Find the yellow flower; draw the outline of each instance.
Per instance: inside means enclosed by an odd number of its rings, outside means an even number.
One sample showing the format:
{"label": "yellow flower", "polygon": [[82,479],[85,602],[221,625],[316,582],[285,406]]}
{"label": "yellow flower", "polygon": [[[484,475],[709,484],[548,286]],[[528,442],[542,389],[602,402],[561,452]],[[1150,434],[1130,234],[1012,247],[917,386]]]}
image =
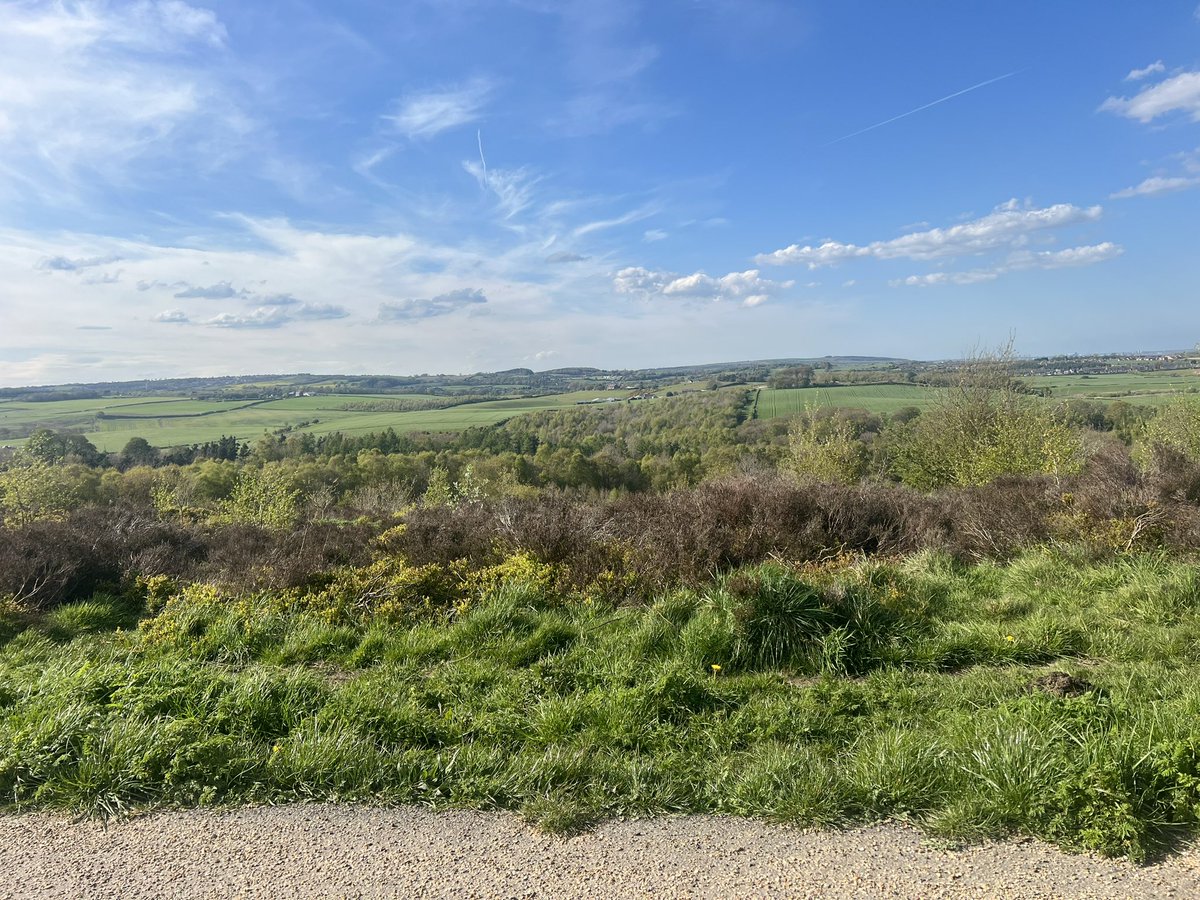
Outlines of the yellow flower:
{"label": "yellow flower", "polygon": [[1006,636],[1006,641],[1011,642],[1015,642],[1015,637],[1011,634]]}
{"label": "yellow flower", "polygon": [[277,743],[272,746],[272,753],[278,753],[281,749],[281,744]]}
{"label": "yellow flower", "polygon": [[717,664],[712,664],[711,669],[714,676],[718,675],[722,669],[721,665]]}

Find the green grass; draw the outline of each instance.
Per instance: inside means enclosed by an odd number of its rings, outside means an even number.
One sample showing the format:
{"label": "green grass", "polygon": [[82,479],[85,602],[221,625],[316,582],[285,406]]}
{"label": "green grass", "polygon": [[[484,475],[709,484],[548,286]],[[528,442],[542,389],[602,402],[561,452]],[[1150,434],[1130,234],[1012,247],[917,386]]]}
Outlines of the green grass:
{"label": "green grass", "polygon": [[[630,392],[587,391],[529,398],[487,401],[427,410],[378,410],[379,405],[421,402],[448,403],[451,399],[429,395],[334,395],[287,398],[265,402],[235,401],[200,401],[183,398],[79,400],[33,403],[0,400],[0,428],[21,429],[23,434],[37,426],[84,431],[88,439],[102,451],[120,451],[131,437],[143,437],[154,446],[165,447],[203,443],[228,434],[249,442],[268,432],[288,426],[315,434],[331,433],[364,434],[392,428],[401,433],[425,431],[459,431],[469,427],[489,425],[528,411],[572,407],[579,401],[610,396],[625,398]],[[8,438],[3,443],[20,444],[20,438]],[[135,418],[108,418],[97,414]]]}
{"label": "green grass", "polygon": [[[1025,379],[1031,386],[1051,389],[1050,400],[1083,399],[1106,403],[1120,399],[1133,404],[1158,406],[1183,396],[1200,398],[1200,376],[1190,370],[1174,373],[1160,373],[1083,376],[1044,376]],[[906,385],[852,385],[843,387],[828,387],[797,389],[761,389],[756,416],[764,419],[801,414],[809,404],[820,407],[861,408],[874,413],[892,413],[906,406],[913,406],[924,409],[935,403],[936,389]]]}
{"label": "green grass", "polygon": [[1189,370],[1180,372],[1083,376],[1074,375],[1034,377],[1026,380],[1034,387],[1050,387],[1052,399],[1083,399],[1107,402],[1120,399],[1131,403],[1145,405],[1159,405],[1170,401],[1181,394],[1185,395],[1200,390],[1200,376],[1194,371]]}
{"label": "green grass", "polygon": [[[30,625],[10,620],[0,659],[0,795],[7,806],[109,814],[144,805],[364,799],[517,810],[548,829],[571,830],[608,816],[700,812],[759,816],[806,825],[828,825],[904,816],[936,834],[962,839],[1028,833],[1071,847],[1144,858],[1168,846],[1177,828],[1191,833],[1200,815],[1200,576],[1192,565],[1152,554],[1099,563],[1049,550],[1031,552],[1009,564],[962,567],[934,554],[797,573],[771,566],[735,573],[699,591],[679,591],[618,608],[520,580],[501,582],[452,612],[388,621],[358,607],[349,619],[266,595],[239,598],[201,592],[178,597],[139,630],[131,630],[130,600],[104,597],[60,609]],[[1028,687],[1050,669],[1065,671],[1095,686],[1076,697],[1056,697]]]}
{"label": "green grass", "polygon": [[905,407],[925,408],[932,403],[935,393],[932,389],[917,386],[880,384],[833,387],[778,389],[765,388],[760,391],[756,416],[763,419],[799,415],[808,406],[865,409],[874,413],[891,413]]}

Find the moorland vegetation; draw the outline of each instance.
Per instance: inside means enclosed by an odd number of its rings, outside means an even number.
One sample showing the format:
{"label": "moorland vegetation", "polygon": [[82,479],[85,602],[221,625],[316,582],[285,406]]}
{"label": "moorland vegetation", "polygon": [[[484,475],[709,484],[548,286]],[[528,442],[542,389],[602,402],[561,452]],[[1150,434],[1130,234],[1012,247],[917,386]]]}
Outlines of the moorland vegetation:
{"label": "moorland vegetation", "polygon": [[[952,369],[927,405],[882,413],[811,406],[795,417],[753,418],[754,390],[736,386],[676,397],[536,412],[456,434],[279,435],[170,452],[132,441],[121,454],[101,454],[80,436],[39,430],[0,469],[0,803],[16,809],[51,808],[110,815],[144,806],[353,799],[515,809],[550,830],[573,830],[608,815],[719,811],[817,825],[903,816],[950,838],[1028,833],[1068,846],[1145,859],[1200,826],[1200,407],[1188,397],[1154,408],[1125,403],[1049,402],[1015,378],[1013,360],[1001,354]],[[783,388],[807,373],[781,372]]]}

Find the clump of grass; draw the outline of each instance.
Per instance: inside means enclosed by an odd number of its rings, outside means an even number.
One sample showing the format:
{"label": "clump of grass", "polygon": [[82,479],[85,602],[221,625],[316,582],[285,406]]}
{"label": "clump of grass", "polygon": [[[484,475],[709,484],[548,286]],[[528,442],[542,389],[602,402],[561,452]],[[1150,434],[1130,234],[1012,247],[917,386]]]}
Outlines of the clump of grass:
{"label": "clump of grass", "polygon": [[[1200,826],[1200,677],[1197,579],[1187,564],[1154,555],[1106,561],[1034,550],[1010,563],[967,566],[936,554],[887,561],[850,559],[820,567],[753,566],[696,589],[670,589],[645,604],[614,607],[528,577],[529,564],[483,584],[463,608],[433,618],[325,616],[294,597],[186,584],[138,630],[128,627],[138,607],[108,594],[14,622],[15,635],[0,649],[0,794],[7,806],[117,815],[137,806],[363,798],[517,810],[547,830],[571,832],[607,816],[683,812],[725,812],[817,826],[900,816],[955,838],[1030,833],[1066,845],[1141,859],[1160,851],[1176,830]],[[1038,692],[1036,679],[1050,668],[1078,676],[1096,688],[1067,699]]]}

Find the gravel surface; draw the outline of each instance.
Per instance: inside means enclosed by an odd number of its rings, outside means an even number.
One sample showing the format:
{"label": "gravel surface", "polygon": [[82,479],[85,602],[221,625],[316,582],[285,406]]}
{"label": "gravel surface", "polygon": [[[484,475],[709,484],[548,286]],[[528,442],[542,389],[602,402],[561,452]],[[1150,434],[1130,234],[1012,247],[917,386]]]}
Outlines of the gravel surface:
{"label": "gravel surface", "polygon": [[893,824],[836,832],[812,832],[732,818],[692,817],[611,822],[569,840],[539,834],[508,814],[330,805],[297,805],[288,807],[154,813],[107,827],[46,815],[0,816],[0,896],[83,898],[178,897],[474,897],[551,898],[574,897],[1053,898],[1200,897],[1200,852],[1192,847],[1148,867],[1065,854],[1032,840],[948,850],[926,844],[917,830]]}

